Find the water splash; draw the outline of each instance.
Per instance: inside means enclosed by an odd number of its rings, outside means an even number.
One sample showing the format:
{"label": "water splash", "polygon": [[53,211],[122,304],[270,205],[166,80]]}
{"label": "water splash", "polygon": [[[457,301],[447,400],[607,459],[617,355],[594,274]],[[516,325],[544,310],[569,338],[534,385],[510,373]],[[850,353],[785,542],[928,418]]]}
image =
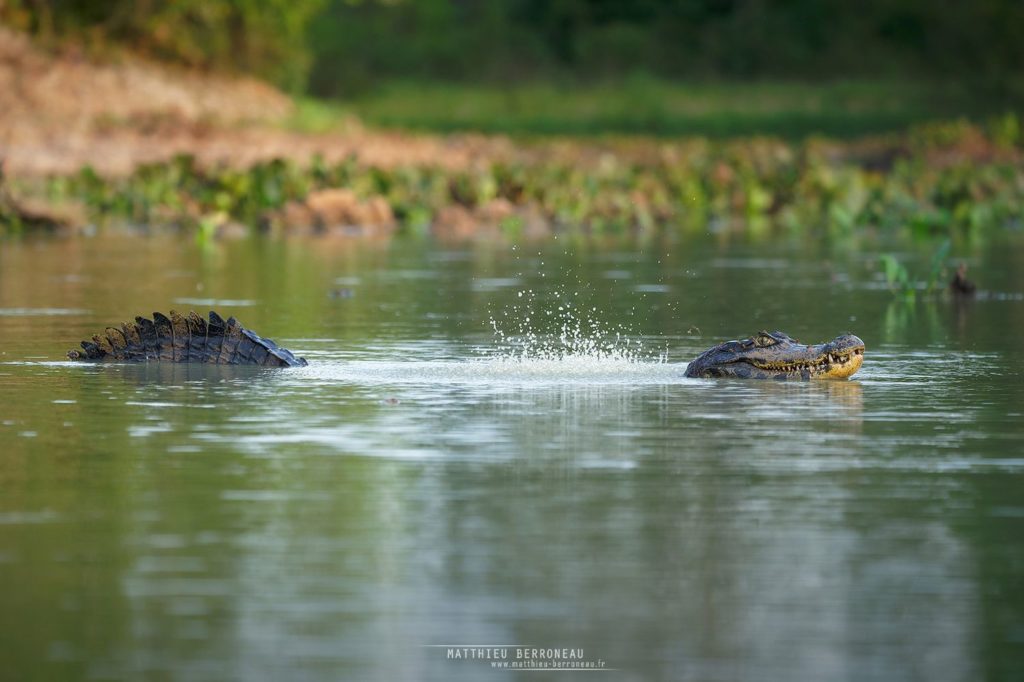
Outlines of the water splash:
{"label": "water splash", "polygon": [[498,316],[492,313],[489,320],[497,342],[495,347],[484,351],[488,359],[510,363],[633,363],[666,362],[665,354],[653,354],[645,351],[637,338],[621,325],[606,327],[597,317],[598,309],[580,301],[580,290],[574,291],[570,294],[556,289],[553,301],[540,301],[532,288],[517,292],[518,304],[506,307]]}

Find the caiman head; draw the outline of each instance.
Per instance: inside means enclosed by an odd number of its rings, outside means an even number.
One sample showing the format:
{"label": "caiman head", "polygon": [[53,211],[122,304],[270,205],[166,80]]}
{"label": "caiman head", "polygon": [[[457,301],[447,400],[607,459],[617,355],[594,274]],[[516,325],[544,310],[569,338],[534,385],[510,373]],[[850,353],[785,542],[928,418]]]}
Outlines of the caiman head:
{"label": "caiman head", "polygon": [[689,363],[684,376],[694,378],[733,377],[783,380],[842,379],[851,376],[861,368],[865,346],[861,338],[847,333],[829,342],[817,345],[803,345],[782,332],[761,332],[749,338],[725,342],[706,351]]}

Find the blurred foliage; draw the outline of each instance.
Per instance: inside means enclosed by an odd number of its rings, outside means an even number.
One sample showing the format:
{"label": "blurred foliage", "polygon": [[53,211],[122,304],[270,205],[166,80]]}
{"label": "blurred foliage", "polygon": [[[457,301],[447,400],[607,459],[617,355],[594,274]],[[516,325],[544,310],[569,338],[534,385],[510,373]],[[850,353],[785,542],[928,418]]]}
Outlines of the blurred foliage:
{"label": "blurred foliage", "polygon": [[6,180],[4,170],[4,164],[0,160],[0,235],[5,231],[13,233],[20,232],[22,227],[20,217],[15,209],[6,189]]}
{"label": "blurred foliage", "polygon": [[318,96],[349,96],[396,80],[482,83],[615,81],[641,74],[669,80],[833,80],[839,78],[928,78],[942,83],[963,82],[1000,107],[1024,101],[1024,40],[1024,4],[1017,0],[951,0],[938,6],[926,0],[667,0],[506,0],[497,3],[458,0],[16,0],[0,2],[0,20],[49,39],[69,37],[96,44],[115,42],[147,54],[195,66],[249,72]]}
{"label": "blurred foliage", "polygon": [[324,6],[326,0],[175,0],[168,2],[144,0],[6,0],[0,3],[0,21],[37,34],[45,43],[68,38],[84,42],[87,47],[101,50],[110,44],[121,45],[143,54],[193,67],[248,73],[265,78],[291,90],[304,88],[311,57],[307,45],[307,25]]}
{"label": "blurred foliage", "polygon": [[314,95],[345,96],[395,79],[503,83],[519,81],[603,80],[643,73],[669,79],[823,79],[928,76],[946,82],[957,80],[968,83],[996,99],[1019,98],[1024,60],[1024,5],[1017,0],[952,0],[939,6],[925,0],[753,0],[742,2],[731,0],[506,0],[502,2],[465,2],[458,0],[333,0],[310,27],[314,60],[310,84]]}
{"label": "blurred foliage", "polygon": [[[848,137],[892,130],[903,130],[917,122],[971,114],[982,117],[990,103],[981,101],[968,88],[917,81],[835,81],[819,84],[788,82],[713,83],[671,81],[647,76],[631,76],[617,83],[594,83],[565,88],[552,83],[528,83],[499,86],[406,81],[390,83],[335,104],[333,117],[340,120],[347,113],[372,126],[441,132],[468,131],[525,135],[595,135],[621,133],[667,136],[702,135],[717,137],[768,133],[797,139],[812,134]],[[313,106],[302,103],[311,119],[330,120],[330,104],[318,99]],[[1009,127],[1002,134],[1006,140],[1015,140],[1018,133]]]}
{"label": "blurred foliage", "polygon": [[[354,156],[333,164],[318,160],[306,167],[279,159],[244,169],[201,166],[189,157],[143,167],[130,177],[106,179],[87,169],[74,177],[55,178],[48,185],[48,200],[83,202],[98,220],[114,218],[143,225],[175,224],[207,234],[228,219],[248,226],[269,225],[289,202],[301,202],[313,190],[346,187],[359,199],[382,198],[405,231],[430,230],[447,208],[465,212],[476,225],[495,220],[513,236],[529,224],[542,224],[545,230],[574,234],[641,234],[694,231],[842,235],[881,231],[937,236],[997,229],[1020,229],[1024,223],[1024,164],[1019,140],[1006,148],[1006,130],[1019,127],[1009,116],[993,120],[987,129],[961,121],[923,126],[886,142],[839,143],[812,139],[795,144],[762,137],[718,142],[700,139],[660,143],[625,141],[604,147],[558,144],[537,147],[513,160],[482,160],[463,170],[418,164],[388,168],[363,165]],[[899,284],[898,264],[893,263],[891,281]]]}

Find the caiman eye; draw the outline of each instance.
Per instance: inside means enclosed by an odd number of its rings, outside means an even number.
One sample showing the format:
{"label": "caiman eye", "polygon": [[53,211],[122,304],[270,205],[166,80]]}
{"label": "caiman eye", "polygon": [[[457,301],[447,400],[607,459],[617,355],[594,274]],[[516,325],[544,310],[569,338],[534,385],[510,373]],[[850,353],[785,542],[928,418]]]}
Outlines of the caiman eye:
{"label": "caiman eye", "polygon": [[764,332],[761,332],[753,339],[756,346],[761,347],[766,347],[774,345],[778,343],[776,339]]}

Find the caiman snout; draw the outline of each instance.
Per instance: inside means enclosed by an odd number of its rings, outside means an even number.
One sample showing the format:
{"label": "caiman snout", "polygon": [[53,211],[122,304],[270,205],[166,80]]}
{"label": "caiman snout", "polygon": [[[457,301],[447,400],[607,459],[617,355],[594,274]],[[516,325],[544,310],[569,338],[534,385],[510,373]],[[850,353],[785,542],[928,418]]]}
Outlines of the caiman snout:
{"label": "caiman snout", "polygon": [[858,337],[851,334],[845,334],[824,345],[825,363],[820,374],[810,378],[847,378],[859,370],[863,362],[865,343]]}

